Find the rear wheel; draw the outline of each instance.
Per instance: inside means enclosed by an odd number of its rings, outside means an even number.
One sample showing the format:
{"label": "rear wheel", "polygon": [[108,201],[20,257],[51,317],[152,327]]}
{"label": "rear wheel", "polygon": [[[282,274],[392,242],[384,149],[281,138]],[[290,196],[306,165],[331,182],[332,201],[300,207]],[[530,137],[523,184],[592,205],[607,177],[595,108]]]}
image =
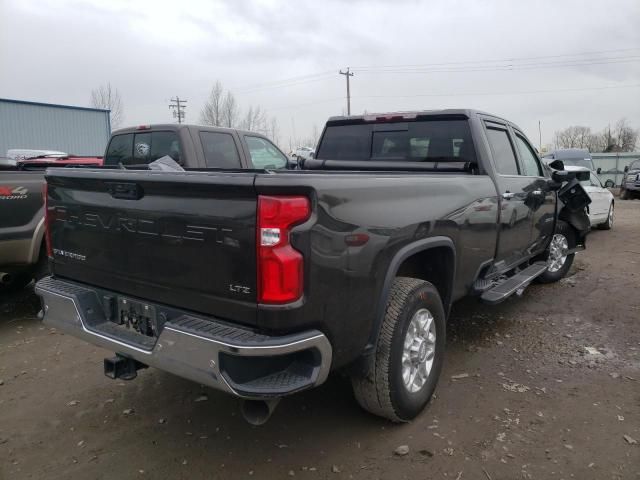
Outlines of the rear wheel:
{"label": "rear wheel", "polygon": [[566,276],[573,262],[575,255],[574,253],[568,255],[567,251],[576,247],[575,233],[570,225],[563,221],[559,221],[555,232],[548,248],[544,255],[547,262],[547,270],[536,279],[540,283],[550,283],[558,281]]}
{"label": "rear wheel", "polygon": [[394,280],[387,305],[386,312],[379,334],[375,352],[370,356],[366,375],[357,375],[352,377],[352,383],[356,399],[364,409],[374,414],[396,422],[408,421],[416,417],[428,403],[435,389],[443,363],[446,331],[444,309],[437,289],[428,282],[413,278],[399,277]]}
{"label": "rear wheel", "polygon": [[613,227],[614,215],[614,206],[613,201],[610,205],[608,213],[607,220],[603,223],[598,226],[600,229],[605,230],[609,230]]}

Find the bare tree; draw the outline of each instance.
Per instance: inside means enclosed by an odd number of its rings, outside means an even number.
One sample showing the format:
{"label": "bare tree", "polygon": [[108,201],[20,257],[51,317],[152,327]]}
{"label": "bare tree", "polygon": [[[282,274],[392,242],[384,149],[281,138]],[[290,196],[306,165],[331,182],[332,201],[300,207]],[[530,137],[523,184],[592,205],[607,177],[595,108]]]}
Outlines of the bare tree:
{"label": "bare tree", "polygon": [[237,122],[238,114],[238,107],[235,98],[231,92],[227,91],[223,102],[222,111],[222,126],[229,128],[234,128]]}
{"label": "bare tree", "polygon": [[210,93],[209,97],[200,113],[200,120],[203,124],[217,126],[221,126],[223,122],[223,112],[224,100],[223,95],[224,91],[221,82],[217,80]]}
{"label": "bare tree", "polygon": [[106,84],[99,87],[91,91],[91,104],[93,108],[97,108],[110,110],[110,120],[112,130],[119,128],[124,120],[124,114],[122,101],[118,90],[110,85],[110,81]]}
{"label": "bare tree", "polygon": [[276,117],[271,117],[269,124],[269,126],[267,135],[277,146],[279,143],[279,128],[278,124],[277,119]]}
{"label": "bare tree", "polygon": [[555,132],[555,142],[556,148],[588,148],[591,138],[591,130],[589,127],[579,126],[571,126],[569,127]]}
{"label": "bare tree", "polygon": [[555,148],[586,148],[591,152],[627,152],[635,149],[640,137],[640,131],[631,127],[624,118],[616,123],[613,129],[609,126],[600,133],[592,133],[590,127],[578,126],[571,126],[555,132],[554,140]]}
{"label": "bare tree", "polygon": [[618,148],[618,151],[625,152],[629,152],[634,150],[638,139],[639,132],[628,125],[626,119],[622,118],[616,123],[614,131],[615,139],[615,144]]}
{"label": "bare tree", "polygon": [[260,106],[254,107],[250,106],[240,124],[240,127],[245,130],[254,131],[260,133],[266,133],[266,117],[264,112]]}
{"label": "bare tree", "polygon": [[599,133],[594,134],[590,135],[588,143],[588,150],[593,153],[606,151],[608,144],[608,137],[603,133]]}

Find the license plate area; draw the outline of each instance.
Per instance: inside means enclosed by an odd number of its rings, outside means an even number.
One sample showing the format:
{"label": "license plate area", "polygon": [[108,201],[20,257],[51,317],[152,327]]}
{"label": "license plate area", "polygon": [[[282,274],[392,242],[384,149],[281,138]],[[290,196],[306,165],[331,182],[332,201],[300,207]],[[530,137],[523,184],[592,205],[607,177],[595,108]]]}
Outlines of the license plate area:
{"label": "license plate area", "polygon": [[117,308],[117,315],[114,323],[125,329],[135,332],[146,337],[157,338],[159,333],[158,325],[155,306],[147,303],[137,301],[124,297],[118,297]]}

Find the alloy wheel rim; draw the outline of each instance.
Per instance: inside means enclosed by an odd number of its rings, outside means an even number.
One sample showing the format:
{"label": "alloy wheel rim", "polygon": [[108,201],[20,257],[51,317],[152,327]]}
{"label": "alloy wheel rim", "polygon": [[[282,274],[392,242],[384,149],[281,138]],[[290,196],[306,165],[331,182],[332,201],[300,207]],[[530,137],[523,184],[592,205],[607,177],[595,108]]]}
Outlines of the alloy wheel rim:
{"label": "alloy wheel rim", "polygon": [[614,210],[613,206],[610,206],[608,218],[608,221],[609,227],[612,227],[614,219]]}
{"label": "alloy wheel rim", "polygon": [[561,234],[555,234],[552,239],[549,250],[549,253],[547,270],[553,273],[559,271],[564,265],[567,259],[568,243],[567,238]]}
{"label": "alloy wheel rim", "polygon": [[423,307],[415,312],[411,319],[405,336],[402,357],[402,376],[405,387],[410,393],[415,393],[422,389],[426,383],[428,379],[432,369],[435,357],[436,341],[436,331],[434,318],[430,311]]}

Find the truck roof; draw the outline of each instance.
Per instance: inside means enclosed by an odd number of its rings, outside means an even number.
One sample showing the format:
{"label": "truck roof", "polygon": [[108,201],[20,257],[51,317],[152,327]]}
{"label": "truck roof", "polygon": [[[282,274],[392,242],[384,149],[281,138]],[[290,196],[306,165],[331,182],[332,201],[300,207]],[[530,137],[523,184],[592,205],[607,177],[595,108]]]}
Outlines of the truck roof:
{"label": "truck roof", "polygon": [[143,131],[156,131],[160,130],[167,131],[178,131],[184,129],[197,129],[200,131],[223,132],[235,132],[260,136],[265,136],[257,132],[256,132],[233,128],[220,127],[216,126],[195,124],[182,124],[169,123],[165,124],[152,124],[132,126],[119,129],[112,132],[112,136],[115,135],[127,133],[133,133]]}
{"label": "truck roof", "polygon": [[472,109],[439,109],[435,110],[422,110],[404,111],[373,113],[369,113],[361,115],[341,116],[334,116],[330,117],[327,123],[340,123],[352,121],[372,121],[379,117],[385,117],[389,118],[398,117],[404,117],[408,118],[428,116],[459,116],[469,118],[474,115],[479,114],[492,117],[511,124],[511,122],[501,117],[483,111]]}

